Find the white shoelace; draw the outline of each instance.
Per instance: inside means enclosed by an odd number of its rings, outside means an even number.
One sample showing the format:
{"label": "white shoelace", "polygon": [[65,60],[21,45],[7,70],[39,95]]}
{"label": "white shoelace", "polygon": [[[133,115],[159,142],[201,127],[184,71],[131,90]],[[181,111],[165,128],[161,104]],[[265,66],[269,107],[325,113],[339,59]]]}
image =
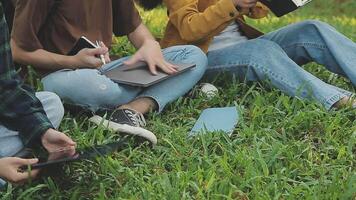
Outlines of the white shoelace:
{"label": "white shoelace", "polygon": [[144,127],[146,126],[146,122],[144,117],[143,114],[136,112],[134,112],[129,110],[125,110],[125,112],[132,121],[133,122],[135,126],[140,127]]}

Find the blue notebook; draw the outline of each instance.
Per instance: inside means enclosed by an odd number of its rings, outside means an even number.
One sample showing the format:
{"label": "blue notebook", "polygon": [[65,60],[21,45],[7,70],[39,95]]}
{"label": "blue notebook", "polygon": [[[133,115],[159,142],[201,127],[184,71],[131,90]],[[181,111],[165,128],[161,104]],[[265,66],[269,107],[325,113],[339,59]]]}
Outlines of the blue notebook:
{"label": "blue notebook", "polygon": [[225,107],[221,108],[210,108],[203,110],[203,111],[194,126],[189,134],[189,136],[193,136],[199,134],[203,134],[207,132],[222,131],[229,135],[231,135],[239,119],[238,111],[237,111],[236,107]]}

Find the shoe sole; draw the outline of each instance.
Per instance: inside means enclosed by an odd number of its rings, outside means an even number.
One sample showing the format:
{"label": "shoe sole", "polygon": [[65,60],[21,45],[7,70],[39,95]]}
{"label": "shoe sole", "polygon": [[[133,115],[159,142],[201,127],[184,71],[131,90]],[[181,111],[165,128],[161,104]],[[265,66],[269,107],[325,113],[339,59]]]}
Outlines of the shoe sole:
{"label": "shoe sole", "polygon": [[119,124],[105,119],[100,116],[96,115],[95,115],[89,119],[89,121],[94,123],[99,126],[101,125],[113,131],[117,132],[121,132],[136,136],[138,136],[146,139],[152,143],[154,145],[158,144],[157,143],[157,139],[155,135],[152,132],[140,127],[136,127],[125,124]]}

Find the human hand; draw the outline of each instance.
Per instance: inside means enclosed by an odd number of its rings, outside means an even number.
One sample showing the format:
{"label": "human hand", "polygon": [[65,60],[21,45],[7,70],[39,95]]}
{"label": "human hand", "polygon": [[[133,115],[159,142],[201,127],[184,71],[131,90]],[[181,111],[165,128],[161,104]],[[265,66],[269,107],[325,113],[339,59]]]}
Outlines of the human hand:
{"label": "human hand", "polygon": [[73,151],[75,152],[76,143],[73,140],[63,133],[55,130],[53,129],[48,129],[42,137],[41,140],[42,144],[46,150],[50,153],[64,151]]}
{"label": "human hand", "polygon": [[1,177],[10,182],[14,184],[21,184],[32,178],[34,178],[38,175],[39,171],[38,170],[34,170],[22,172],[20,169],[20,167],[34,164],[38,162],[38,159],[24,159],[13,157],[8,157],[4,158],[0,158],[0,176]]}
{"label": "human hand", "polygon": [[252,8],[256,6],[258,0],[232,0],[235,6],[237,6],[243,9],[244,8]]}
{"label": "human hand", "polygon": [[151,73],[155,75],[157,75],[157,67],[161,69],[163,71],[168,74],[173,74],[177,72],[177,67],[171,64],[166,61],[165,60],[162,53],[161,48],[158,42],[153,40],[146,40],[138,51],[128,60],[123,63],[130,66],[137,63],[138,62],[142,61],[146,62],[148,66]]}
{"label": "human hand", "polygon": [[75,65],[80,68],[97,68],[102,66],[103,64],[99,56],[97,55],[104,55],[105,60],[107,63],[110,62],[109,53],[109,51],[105,44],[101,42],[100,45],[102,47],[98,48],[85,48],[80,51],[73,57],[74,59]]}

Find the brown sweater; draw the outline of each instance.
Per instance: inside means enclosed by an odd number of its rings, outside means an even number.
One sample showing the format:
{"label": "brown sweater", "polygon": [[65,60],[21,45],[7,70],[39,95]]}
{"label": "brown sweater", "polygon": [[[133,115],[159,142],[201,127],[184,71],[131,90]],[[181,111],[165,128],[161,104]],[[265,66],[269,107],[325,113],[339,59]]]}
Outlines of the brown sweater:
{"label": "brown sweater", "polygon": [[175,45],[190,44],[198,46],[205,52],[207,52],[210,43],[214,36],[218,34],[227,27],[232,20],[235,20],[239,25],[240,30],[250,39],[261,36],[263,33],[245,23],[243,16],[245,13],[248,17],[255,18],[260,18],[265,17],[268,13],[267,7],[259,3],[253,8],[248,11],[243,11],[239,12],[234,6],[231,0],[163,0],[168,9],[169,17],[169,21],[166,28],[164,37],[161,41],[162,47],[167,47]]}
{"label": "brown sweater", "polygon": [[119,36],[128,34],[134,31],[141,23],[141,19],[136,9],[132,0],[41,0],[17,0],[16,5],[14,23],[12,34],[12,39],[22,48],[28,51],[34,51],[38,49],[43,49],[55,53],[65,55],[71,50],[75,43],[81,36],[85,36],[92,41],[101,40],[109,47],[111,46],[113,33]]}

